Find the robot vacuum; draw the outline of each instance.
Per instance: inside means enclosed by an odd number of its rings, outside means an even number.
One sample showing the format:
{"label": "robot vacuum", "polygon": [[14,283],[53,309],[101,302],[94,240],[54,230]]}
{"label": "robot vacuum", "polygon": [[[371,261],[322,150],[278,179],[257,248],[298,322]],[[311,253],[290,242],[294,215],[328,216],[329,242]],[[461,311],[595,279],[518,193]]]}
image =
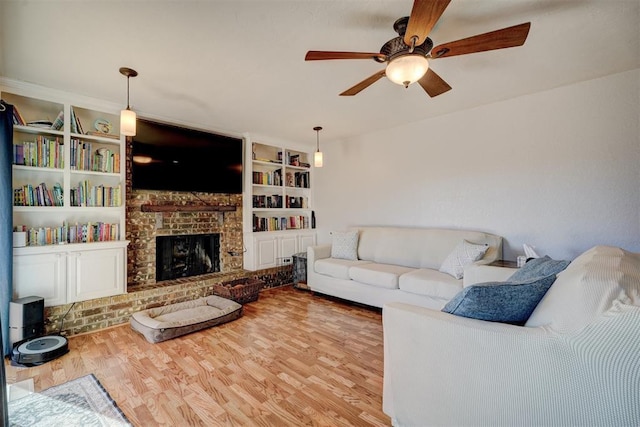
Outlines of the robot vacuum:
{"label": "robot vacuum", "polygon": [[50,335],[22,341],[15,344],[12,349],[11,360],[16,363],[27,366],[37,366],[55,359],[65,354],[69,351],[67,338],[56,335]]}

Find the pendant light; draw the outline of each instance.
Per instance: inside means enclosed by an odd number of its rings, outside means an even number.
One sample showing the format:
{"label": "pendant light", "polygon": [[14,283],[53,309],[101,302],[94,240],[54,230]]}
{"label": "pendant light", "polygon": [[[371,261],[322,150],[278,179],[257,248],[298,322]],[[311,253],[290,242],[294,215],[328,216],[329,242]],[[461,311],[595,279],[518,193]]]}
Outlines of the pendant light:
{"label": "pendant light", "polygon": [[129,81],[130,77],[135,77],[138,75],[137,71],[126,67],[122,67],[118,70],[121,74],[127,77],[127,106],[125,110],[121,110],[120,125],[120,133],[125,136],[136,136],[136,113],[130,109],[129,98]]}
{"label": "pendant light", "polygon": [[323,127],[317,126],[312,129],[317,132],[317,150],[314,154],[314,166],[319,168],[324,166],[323,165],[323,153],[320,151],[319,146],[319,131],[323,129],[321,128]]}

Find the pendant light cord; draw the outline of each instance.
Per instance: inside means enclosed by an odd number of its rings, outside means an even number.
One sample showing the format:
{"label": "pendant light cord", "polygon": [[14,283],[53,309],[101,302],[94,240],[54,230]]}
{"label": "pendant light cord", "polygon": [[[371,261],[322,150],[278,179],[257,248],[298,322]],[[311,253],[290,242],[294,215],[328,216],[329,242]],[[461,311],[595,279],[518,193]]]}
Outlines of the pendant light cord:
{"label": "pendant light cord", "polygon": [[317,134],[317,152],[319,152],[319,131],[322,130],[322,127],[318,126],[314,127],[313,130],[315,130]]}
{"label": "pendant light cord", "polygon": [[127,110],[130,110],[130,100],[129,96],[130,92],[130,88],[129,84],[130,80],[130,76],[127,76]]}

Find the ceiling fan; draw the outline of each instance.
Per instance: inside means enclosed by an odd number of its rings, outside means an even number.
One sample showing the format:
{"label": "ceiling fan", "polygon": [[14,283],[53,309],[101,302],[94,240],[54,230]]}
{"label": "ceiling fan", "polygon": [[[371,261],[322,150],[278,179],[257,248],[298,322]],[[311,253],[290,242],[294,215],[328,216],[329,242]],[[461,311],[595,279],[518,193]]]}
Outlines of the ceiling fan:
{"label": "ceiling fan", "polygon": [[372,59],[380,63],[387,63],[386,68],[376,73],[343,92],[339,96],[354,96],[386,75],[393,82],[407,87],[417,81],[430,97],[436,97],[452,88],[430,68],[428,60],[519,46],[523,45],[526,40],[531,23],[525,23],[435,46],[428,36],[451,0],[414,0],[410,17],[402,17],[395,22],[393,28],[400,36],[387,41],[381,48],[379,53],[327,51],[308,51],[305,57],[305,61],[340,59]]}

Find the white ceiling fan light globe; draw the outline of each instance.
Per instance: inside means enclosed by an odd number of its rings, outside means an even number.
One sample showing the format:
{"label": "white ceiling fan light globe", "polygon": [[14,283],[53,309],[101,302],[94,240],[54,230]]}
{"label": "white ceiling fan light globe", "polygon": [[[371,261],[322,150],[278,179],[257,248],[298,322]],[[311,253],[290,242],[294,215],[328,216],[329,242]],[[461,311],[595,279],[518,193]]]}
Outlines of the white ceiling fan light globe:
{"label": "white ceiling fan light globe", "polygon": [[411,84],[421,79],[426,73],[429,67],[429,62],[425,56],[418,54],[406,54],[392,59],[387,66],[385,72],[386,76],[394,83],[407,87]]}

